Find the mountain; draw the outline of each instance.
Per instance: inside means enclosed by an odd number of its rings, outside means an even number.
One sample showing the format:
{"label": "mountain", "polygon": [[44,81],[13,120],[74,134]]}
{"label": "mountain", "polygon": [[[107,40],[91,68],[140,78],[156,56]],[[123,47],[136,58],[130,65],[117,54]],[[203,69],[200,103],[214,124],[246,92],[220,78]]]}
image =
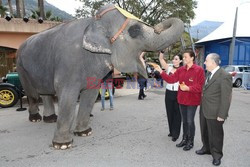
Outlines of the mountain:
{"label": "mountain", "polygon": [[[61,10],[45,1],[44,2],[45,13],[46,11],[50,11],[52,12],[52,16],[58,16],[58,17],[63,19],[64,20],[68,20],[73,19],[73,16],[69,14],[64,11]],[[25,8],[27,16],[28,15],[32,15],[31,10],[37,10],[38,8],[38,1],[36,0],[25,0],[24,2],[25,4]],[[8,8],[8,1],[6,0],[1,0],[3,1],[3,5]],[[16,7],[16,5],[15,1],[12,1],[13,10],[15,11]]]}
{"label": "mountain", "polygon": [[193,38],[197,39],[201,39],[203,38],[212,32],[216,29],[223,24],[223,22],[209,21],[204,21],[196,25],[191,27],[190,30],[190,32]]}

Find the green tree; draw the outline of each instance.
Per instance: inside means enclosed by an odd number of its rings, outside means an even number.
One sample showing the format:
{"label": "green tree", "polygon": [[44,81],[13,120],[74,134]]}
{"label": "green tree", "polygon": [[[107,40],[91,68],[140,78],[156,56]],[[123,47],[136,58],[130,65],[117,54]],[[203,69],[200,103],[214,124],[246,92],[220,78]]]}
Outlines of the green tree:
{"label": "green tree", "polygon": [[17,18],[21,18],[21,11],[20,4],[20,0],[16,0],[16,16]]}
{"label": "green tree", "polygon": [[39,16],[43,18],[44,19],[46,19],[46,14],[44,8],[44,0],[38,0],[38,6],[39,12]]}
{"label": "green tree", "polygon": [[8,0],[9,11],[11,16],[13,16],[14,12],[13,14],[13,9],[11,0]]}
{"label": "green tree", "polygon": [[26,15],[25,8],[24,0],[20,0],[20,3],[21,15],[22,18]]}
{"label": "green tree", "polygon": [[[44,20],[57,21],[62,22],[62,19],[61,18],[57,16],[53,16],[51,11],[47,11],[46,13],[45,11],[45,15]],[[38,9],[36,10],[31,10],[32,13],[31,18],[36,19],[38,19],[40,16],[40,10]]]}
{"label": "green tree", "polygon": [[194,18],[195,14],[193,10],[195,7],[196,9],[197,2],[194,0],[150,0],[146,1],[142,0],[77,0],[83,3],[82,7],[76,10],[76,16],[77,18],[82,17],[86,17],[93,16],[100,7],[101,6],[111,3],[116,4],[120,7],[126,10],[151,25],[153,25],[160,22],[165,19],[169,17],[178,17],[186,23],[190,23],[190,19],[191,20]]}
{"label": "green tree", "polygon": [[8,9],[5,7],[1,5],[0,6],[0,16],[3,18],[5,15]]}
{"label": "green tree", "polygon": [[38,10],[31,10],[32,16],[31,14],[31,18],[36,19],[38,19],[40,16],[40,11]]}
{"label": "green tree", "polygon": [[63,22],[63,19],[57,16],[53,16],[55,17],[51,17],[50,20],[51,21]]}

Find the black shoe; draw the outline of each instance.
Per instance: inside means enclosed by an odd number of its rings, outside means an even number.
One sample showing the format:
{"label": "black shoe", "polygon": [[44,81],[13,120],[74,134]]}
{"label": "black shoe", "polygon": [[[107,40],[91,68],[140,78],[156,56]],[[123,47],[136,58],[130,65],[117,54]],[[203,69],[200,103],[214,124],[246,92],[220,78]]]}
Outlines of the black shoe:
{"label": "black shoe", "polygon": [[143,98],[147,97],[147,95],[143,94],[143,96],[142,94]]}
{"label": "black shoe", "polygon": [[193,148],[193,137],[189,137],[187,143],[184,147],[183,149],[184,151],[188,151]]}
{"label": "black shoe", "polygon": [[176,147],[182,147],[186,145],[187,143],[187,137],[183,137],[182,141],[178,144],[177,143]]}
{"label": "black shoe", "polygon": [[212,165],[213,164],[215,166],[219,166],[221,164],[221,160],[219,159],[213,159]]}
{"label": "black shoe", "polygon": [[174,137],[172,137],[172,141],[174,142],[179,138]]}
{"label": "black shoe", "polygon": [[191,144],[187,143],[183,148],[184,151],[188,151],[193,148],[193,143]]}
{"label": "black shoe", "polygon": [[201,155],[208,154],[212,154],[210,152],[202,149],[195,151],[196,154]]}
{"label": "black shoe", "polygon": [[169,132],[168,137],[172,137],[172,134],[170,133]]}
{"label": "black shoe", "polygon": [[139,100],[144,100],[143,96],[139,96],[138,99]]}
{"label": "black shoe", "polygon": [[90,117],[93,117],[93,114],[90,114]]}

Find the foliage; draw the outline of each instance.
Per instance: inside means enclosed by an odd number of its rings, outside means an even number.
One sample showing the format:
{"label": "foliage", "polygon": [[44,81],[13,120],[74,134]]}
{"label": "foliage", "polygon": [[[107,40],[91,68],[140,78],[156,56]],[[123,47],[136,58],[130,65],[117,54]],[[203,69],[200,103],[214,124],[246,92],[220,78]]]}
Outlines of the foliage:
{"label": "foliage", "polygon": [[5,7],[1,5],[0,6],[0,16],[3,17],[4,17],[8,9]]}
{"label": "foliage", "polygon": [[[45,16],[45,20],[56,21],[62,22],[62,19],[60,17],[56,16],[52,17],[52,12],[50,11],[46,11]],[[31,10],[32,13],[31,18],[36,19],[38,19],[40,16],[40,11],[38,10]]]}
{"label": "foliage", "polygon": [[184,21],[186,23],[190,23],[190,20],[194,18],[195,14],[193,10],[195,7],[196,9],[197,2],[194,0],[146,0],[148,1],[140,0],[77,0],[82,2],[83,4],[82,8],[77,9],[76,12],[76,16],[77,18],[82,17],[88,17],[93,16],[100,7],[101,6],[111,3],[116,4],[120,7],[126,10],[151,25],[153,25],[160,22],[165,19],[169,17],[177,17]]}
{"label": "foliage", "polygon": [[35,19],[39,18],[40,14],[39,10],[31,10],[32,13],[31,18]]}
{"label": "foliage", "polygon": [[57,16],[53,16],[55,17],[50,18],[50,22],[51,21],[63,22],[63,19]]}

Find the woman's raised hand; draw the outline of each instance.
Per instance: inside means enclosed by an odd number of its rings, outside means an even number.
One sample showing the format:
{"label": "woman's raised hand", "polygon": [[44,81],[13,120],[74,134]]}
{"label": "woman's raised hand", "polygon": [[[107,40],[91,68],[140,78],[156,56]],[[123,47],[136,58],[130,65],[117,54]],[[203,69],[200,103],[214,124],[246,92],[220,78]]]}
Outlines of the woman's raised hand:
{"label": "woman's raised hand", "polygon": [[164,54],[160,52],[159,55],[159,59],[162,59],[160,60],[164,59]]}
{"label": "woman's raised hand", "polygon": [[163,70],[161,68],[158,64],[155,68],[156,71],[160,72],[160,74],[161,74]]}

